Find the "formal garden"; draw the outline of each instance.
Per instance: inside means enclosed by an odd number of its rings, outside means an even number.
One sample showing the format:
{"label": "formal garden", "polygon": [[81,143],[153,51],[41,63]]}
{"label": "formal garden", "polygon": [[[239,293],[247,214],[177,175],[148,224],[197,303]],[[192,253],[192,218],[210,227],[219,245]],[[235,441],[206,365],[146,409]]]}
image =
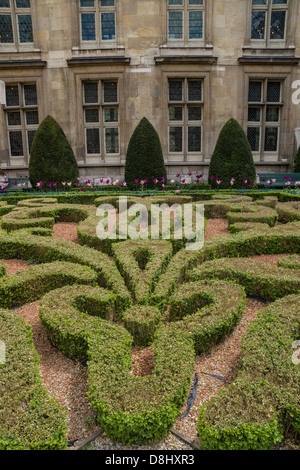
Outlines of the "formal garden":
{"label": "formal garden", "polygon": [[[275,185],[280,174],[258,182],[249,144],[240,125],[233,118],[224,125],[211,160],[207,182],[202,175],[179,175],[168,181],[157,132],[145,118],[139,123],[128,145],[124,182],[101,177],[97,183],[79,176],[74,155],[61,128],[50,116],[40,125],[33,143],[29,169],[30,188],[17,181],[13,192],[5,186],[0,197],[0,353],[0,450],[74,450],[88,442],[96,449],[147,449],[262,450],[300,448],[300,189],[300,150],[296,156],[292,174],[281,176],[282,186]],[[201,249],[186,250],[186,236],[177,237],[174,207],[179,209],[192,206],[193,224],[198,206],[204,206],[204,244]],[[124,218],[119,205],[121,197],[125,197],[128,208],[145,207],[147,212],[147,236],[130,239],[120,230],[119,220]],[[159,237],[151,238],[152,207],[162,204],[170,222],[170,236],[166,238],[162,221],[158,221]],[[108,227],[111,214],[116,237],[100,237],[96,227]],[[126,223],[138,222],[136,227],[141,230],[136,213],[126,212]]]}

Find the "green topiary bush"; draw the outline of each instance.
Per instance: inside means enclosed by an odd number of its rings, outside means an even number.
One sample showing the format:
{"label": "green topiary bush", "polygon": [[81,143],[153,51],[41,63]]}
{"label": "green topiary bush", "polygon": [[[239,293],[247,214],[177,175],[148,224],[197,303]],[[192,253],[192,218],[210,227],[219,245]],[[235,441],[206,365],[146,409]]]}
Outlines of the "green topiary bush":
{"label": "green topiary bush", "polygon": [[300,145],[298,149],[298,150],[295,156],[294,163],[293,172],[296,173],[300,173]]}
{"label": "green topiary bush", "polygon": [[43,189],[47,188],[47,184],[54,182],[76,182],[79,175],[75,157],[72,149],[61,127],[54,118],[48,115],[41,123],[36,133],[31,150],[29,166],[29,176],[32,186],[36,187],[37,183],[43,181]]}
{"label": "green topiary bush", "polygon": [[129,142],[126,158],[125,173],[125,180],[129,189],[137,189],[137,185],[134,180],[148,180],[147,185],[148,189],[154,187],[153,179],[158,179],[160,183],[162,178],[167,178],[160,140],[156,131],[150,122],[144,117],[136,128]]}
{"label": "green topiary bush", "polygon": [[209,173],[209,180],[213,188],[218,188],[217,179],[222,181],[220,187],[231,187],[230,181],[234,178],[233,188],[240,188],[249,187],[249,184],[255,184],[256,180],[256,173],[255,166],[250,146],[248,140],[242,127],[233,117],[224,126],[220,133],[210,162]]}

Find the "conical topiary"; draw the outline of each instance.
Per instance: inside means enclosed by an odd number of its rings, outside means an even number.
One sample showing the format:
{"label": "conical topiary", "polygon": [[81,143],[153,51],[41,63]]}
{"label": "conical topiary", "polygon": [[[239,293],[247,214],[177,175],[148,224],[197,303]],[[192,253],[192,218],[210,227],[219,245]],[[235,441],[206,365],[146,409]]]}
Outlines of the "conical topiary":
{"label": "conical topiary", "polygon": [[30,182],[34,188],[41,180],[44,186],[53,182],[75,182],[79,175],[76,160],[72,149],[62,128],[54,118],[49,115],[41,122],[38,128],[31,148],[29,167],[29,174]]}
{"label": "conical topiary", "polygon": [[135,180],[148,180],[147,187],[152,188],[156,184],[152,181],[156,179],[161,183],[162,179],[167,177],[160,140],[158,134],[148,119],[144,117],[140,122],[134,131],[129,142],[126,158],[125,171],[125,180],[129,188],[133,189],[137,187]]}
{"label": "conical topiary", "polygon": [[[242,127],[233,117],[224,126],[220,133],[210,162],[209,173],[209,182],[213,188],[219,187],[222,188],[230,187],[239,188],[251,185],[255,185],[256,181],[256,171],[251,148],[246,135]],[[217,180],[221,181],[220,185],[217,184]],[[229,184],[232,180],[233,185]]]}
{"label": "conical topiary", "polygon": [[300,173],[300,145],[298,149],[298,150],[295,156],[294,163],[293,172],[296,173]]}

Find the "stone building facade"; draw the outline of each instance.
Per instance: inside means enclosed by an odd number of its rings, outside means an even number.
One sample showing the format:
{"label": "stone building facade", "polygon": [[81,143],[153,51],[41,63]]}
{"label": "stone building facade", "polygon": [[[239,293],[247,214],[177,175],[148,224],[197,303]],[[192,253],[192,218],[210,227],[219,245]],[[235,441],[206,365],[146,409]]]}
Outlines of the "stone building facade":
{"label": "stone building facade", "polygon": [[160,137],[168,175],[208,173],[209,162],[221,128],[231,116],[241,123],[248,137],[258,171],[285,172],[291,169],[297,145],[296,129],[300,128],[300,0],[0,0],[0,72],[1,94],[0,129],[0,165],[10,177],[27,176],[30,147],[39,123],[49,114],[59,122],[71,144],[82,176],[123,178],[128,140],[144,115],[155,127]]}

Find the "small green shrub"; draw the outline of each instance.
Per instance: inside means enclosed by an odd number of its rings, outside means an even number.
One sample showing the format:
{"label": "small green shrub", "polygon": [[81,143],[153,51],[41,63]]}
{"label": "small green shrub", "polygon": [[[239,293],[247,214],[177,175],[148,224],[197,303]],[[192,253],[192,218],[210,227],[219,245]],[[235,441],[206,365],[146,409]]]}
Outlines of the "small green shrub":
{"label": "small green shrub", "polygon": [[153,179],[157,178],[160,183],[162,178],[167,178],[160,140],[156,131],[148,119],[144,117],[136,128],[131,137],[129,143],[126,156],[125,173],[125,180],[129,189],[136,189],[138,185],[135,182],[136,179],[141,180],[148,180],[147,187],[152,188],[155,186]]}
{"label": "small green shrub", "polygon": [[55,182],[76,182],[79,175],[76,160],[72,149],[62,128],[53,117],[47,116],[41,123],[38,128],[31,148],[29,167],[29,176],[31,184],[35,188],[38,182],[43,182],[43,188],[47,188],[47,184]]}
{"label": "small green shrub", "polygon": [[[234,188],[242,188],[249,187],[249,183],[255,184],[256,180],[256,173],[254,161],[249,143],[244,131],[240,124],[234,119],[230,119],[224,126],[220,133],[213,153],[211,159],[209,169],[209,177],[215,177],[211,182],[211,187],[218,188],[216,178],[220,178],[227,188],[230,188],[230,181],[234,177]],[[247,179],[247,184],[243,181]]]}

